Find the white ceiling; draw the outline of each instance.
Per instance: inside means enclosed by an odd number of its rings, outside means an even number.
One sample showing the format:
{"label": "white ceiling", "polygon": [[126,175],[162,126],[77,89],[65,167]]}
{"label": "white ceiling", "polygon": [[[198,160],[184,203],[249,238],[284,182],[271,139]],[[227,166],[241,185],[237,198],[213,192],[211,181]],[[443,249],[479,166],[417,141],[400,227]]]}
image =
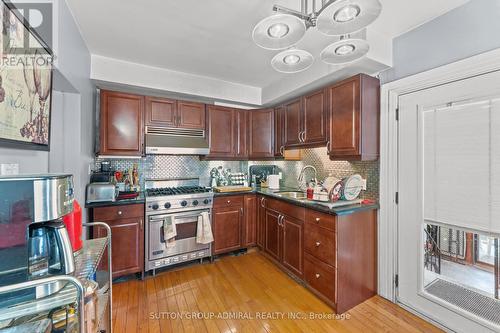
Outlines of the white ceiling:
{"label": "white ceiling", "polygon": [[[84,0],[67,0],[91,52],[93,54],[194,74],[257,87],[265,87],[284,79],[292,77],[297,74],[281,74],[274,71],[270,65],[271,57],[278,52],[262,49],[254,44],[251,38],[252,29],[257,22],[272,13],[272,7],[274,3],[298,9],[300,0],[181,0]],[[384,7],[381,15],[370,28],[390,38],[394,37],[446,12],[468,1],[466,0],[425,0],[421,1],[409,0],[380,0]],[[325,36],[311,28],[298,46],[307,50],[317,57],[324,47],[338,38]]]}

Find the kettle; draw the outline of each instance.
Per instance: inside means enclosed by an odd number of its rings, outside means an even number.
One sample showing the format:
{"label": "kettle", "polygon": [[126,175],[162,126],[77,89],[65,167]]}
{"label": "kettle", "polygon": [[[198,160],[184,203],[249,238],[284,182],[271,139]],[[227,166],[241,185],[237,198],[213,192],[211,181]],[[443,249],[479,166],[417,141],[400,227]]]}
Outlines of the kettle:
{"label": "kettle", "polygon": [[[28,279],[37,279],[53,275],[63,275],[72,274],[75,270],[73,252],[69,236],[64,224],[61,220],[55,220],[47,222],[29,224],[28,229]],[[60,290],[66,283],[56,282],[37,287],[36,294],[37,298],[47,296]]]}

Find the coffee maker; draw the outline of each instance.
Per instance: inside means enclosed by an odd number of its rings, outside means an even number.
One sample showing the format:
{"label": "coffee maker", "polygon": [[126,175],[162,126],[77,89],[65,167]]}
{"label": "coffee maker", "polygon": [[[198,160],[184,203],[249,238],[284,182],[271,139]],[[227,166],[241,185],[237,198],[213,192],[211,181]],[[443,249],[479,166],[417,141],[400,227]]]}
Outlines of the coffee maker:
{"label": "coffee maker", "polygon": [[[72,176],[64,174],[45,174],[47,175],[0,176],[0,286],[8,285],[46,277],[51,275],[72,274],[75,270],[71,244],[62,217],[72,212],[74,197]],[[3,294],[0,298],[0,307],[23,301],[47,296],[58,291],[64,287],[64,283],[55,282],[24,290]]]}

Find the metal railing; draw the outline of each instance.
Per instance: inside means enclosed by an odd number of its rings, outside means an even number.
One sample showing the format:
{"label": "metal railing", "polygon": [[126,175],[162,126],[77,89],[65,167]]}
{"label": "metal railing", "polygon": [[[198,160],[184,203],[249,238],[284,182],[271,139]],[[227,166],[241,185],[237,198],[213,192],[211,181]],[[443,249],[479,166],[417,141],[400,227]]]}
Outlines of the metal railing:
{"label": "metal railing", "polygon": [[434,231],[435,233],[435,238],[427,228],[423,228],[426,234],[425,253],[425,264],[424,262],[426,268],[439,274],[441,273],[441,251],[438,245],[437,240],[439,232],[439,227],[435,226],[427,226],[433,229],[436,228]]}

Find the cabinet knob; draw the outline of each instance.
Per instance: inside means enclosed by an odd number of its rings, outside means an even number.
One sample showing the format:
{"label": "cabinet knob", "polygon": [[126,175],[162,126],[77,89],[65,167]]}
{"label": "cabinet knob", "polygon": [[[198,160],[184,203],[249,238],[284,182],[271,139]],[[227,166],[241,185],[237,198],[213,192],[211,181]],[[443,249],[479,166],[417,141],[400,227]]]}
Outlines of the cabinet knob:
{"label": "cabinet knob", "polygon": [[318,247],[322,244],[319,242],[319,241],[315,243],[317,248]]}
{"label": "cabinet knob", "polygon": [[229,200],[227,200],[227,204],[230,204],[231,201]]}
{"label": "cabinet knob", "polygon": [[122,215],[122,211],[118,211],[117,213],[118,215]]}
{"label": "cabinet knob", "polygon": [[315,276],[318,280],[320,278],[320,274],[318,273],[316,273]]}
{"label": "cabinet knob", "polygon": [[318,216],[317,218],[315,218],[316,223],[319,223],[320,219]]}

